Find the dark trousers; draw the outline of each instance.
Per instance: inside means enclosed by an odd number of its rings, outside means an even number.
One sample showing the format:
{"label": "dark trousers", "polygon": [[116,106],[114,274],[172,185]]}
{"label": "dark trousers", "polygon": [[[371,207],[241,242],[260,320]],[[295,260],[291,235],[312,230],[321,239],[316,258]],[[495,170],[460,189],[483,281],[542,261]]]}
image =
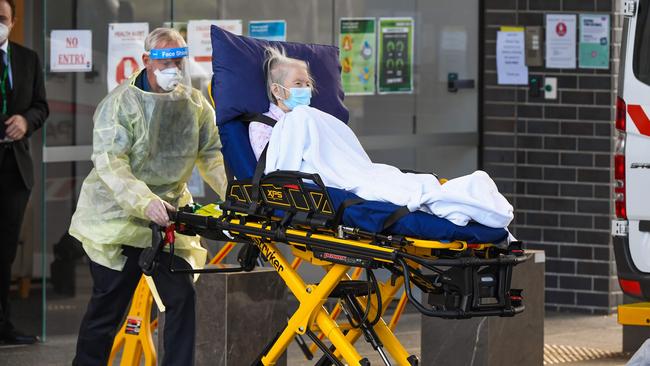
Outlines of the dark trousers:
{"label": "dark trousers", "polygon": [[25,208],[29,199],[30,191],[25,185],[18,167],[11,144],[0,144],[0,334],[9,330],[13,327],[9,319],[9,292],[11,277],[11,268],[16,256],[19,237],[21,229]]}
{"label": "dark trousers", "polygon": [[[76,353],[73,365],[88,366],[103,366],[107,364],[114,338],[128,307],[130,301],[142,274],[137,262],[142,249],[123,245],[123,254],[128,258],[122,271],[116,271],[95,263],[91,261],[90,267],[93,280],[93,292],[79,331]],[[158,292],[166,308],[164,327],[164,358],[161,365],[173,365],[186,366],[193,365],[194,359],[195,327],[195,294],[191,275],[169,273],[170,254],[162,252],[156,272],[153,277]],[[190,268],[189,264],[178,257],[174,257],[175,268]]]}

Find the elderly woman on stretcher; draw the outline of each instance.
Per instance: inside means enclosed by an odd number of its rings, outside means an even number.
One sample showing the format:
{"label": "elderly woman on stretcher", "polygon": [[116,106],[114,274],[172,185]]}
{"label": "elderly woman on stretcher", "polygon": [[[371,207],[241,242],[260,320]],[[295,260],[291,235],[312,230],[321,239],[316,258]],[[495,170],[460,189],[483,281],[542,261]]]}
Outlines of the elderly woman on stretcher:
{"label": "elderly woman on stretcher", "polygon": [[270,102],[269,109],[264,115],[278,121],[274,127],[258,122],[250,122],[249,127],[249,138],[257,160],[267,148],[265,173],[281,170],[288,170],[319,174],[326,186],[343,189],[352,192],[366,200],[387,202],[406,207],[412,212],[418,210],[447,219],[459,226],[465,226],[471,220],[492,228],[506,228],[513,218],[513,208],[497,188],[492,179],[484,171],[477,171],[472,174],[449,180],[442,185],[433,174],[405,173],[392,166],[372,162],[351,129],[343,122],[331,115],[309,106],[314,87],[308,66],[304,61],[287,57],[282,50],[268,47],[265,68],[267,75],[267,90]]}

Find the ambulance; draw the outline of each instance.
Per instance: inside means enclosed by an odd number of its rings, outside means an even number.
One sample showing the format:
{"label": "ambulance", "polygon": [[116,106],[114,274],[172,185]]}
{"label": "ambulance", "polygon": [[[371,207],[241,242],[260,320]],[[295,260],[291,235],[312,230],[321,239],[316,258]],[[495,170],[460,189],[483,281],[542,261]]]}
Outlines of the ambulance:
{"label": "ambulance", "polygon": [[613,244],[620,287],[625,294],[646,301],[650,300],[650,0],[624,0],[623,5],[624,23],[621,50],[618,92],[616,103],[614,174],[614,198],[616,219],[612,223]]}

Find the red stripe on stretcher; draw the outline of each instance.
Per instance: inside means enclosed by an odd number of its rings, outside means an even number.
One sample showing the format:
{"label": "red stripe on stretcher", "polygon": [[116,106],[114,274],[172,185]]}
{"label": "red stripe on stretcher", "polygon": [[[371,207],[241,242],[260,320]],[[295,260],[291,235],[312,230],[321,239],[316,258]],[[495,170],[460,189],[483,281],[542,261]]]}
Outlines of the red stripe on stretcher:
{"label": "red stripe on stretcher", "polygon": [[210,62],[212,61],[212,57],[210,56],[196,56],[194,57],[196,62]]}
{"label": "red stripe on stretcher", "polygon": [[628,105],[628,112],[632,120],[639,131],[642,135],[650,136],[650,120],[640,105]]}

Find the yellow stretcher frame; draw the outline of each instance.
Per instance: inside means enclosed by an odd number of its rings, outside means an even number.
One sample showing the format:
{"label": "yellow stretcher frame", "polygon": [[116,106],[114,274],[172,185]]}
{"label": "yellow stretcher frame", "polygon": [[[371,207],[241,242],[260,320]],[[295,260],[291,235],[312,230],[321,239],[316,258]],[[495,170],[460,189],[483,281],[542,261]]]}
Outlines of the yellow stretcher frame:
{"label": "yellow stretcher frame", "polygon": [[[152,335],[158,324],[157,319],[151,322],[151,312],[153,301],[153,297],[143,274],[134,293],[128,313],[123,323],[115,337],[108,362],[108,366],[113,364],[120,350],[122,351],[120,366],[139,366],[144,355],[144,366],[153,366],[157,365],[157,357]],[[137,326],[129,323],[134,322]]]}
{"label": "yellow stretcher frame", "polygon": [[[351,267],[341,264],[332,264],[319,284],[306,284],[295,270],[290,265],[274,243],[261,243],[261,251],[268,259],[272,258],[277,272],[287,285],[289,289],[298,300],[300,305],[294,314],[290,318],[286,327],[261,359],[261,363],[266,366],[276,364],[296,335],[305,335],[307,328],[321,331],[330,342],[336,347],[336,351],[350,366],[360,365],[363,358],[354,347],[353,343],[360,335],[353,329],[349,329],[347,335],[343,333],[343,329],[332,318],[323,305],[334,288],[345,278]],[[373,327],[387,351],[399,365],[410,366],[409,354],[396,337],[385,322],[381,321]],[[396,283],[392,288],[399,289]]]}
{"label": "yellow stretcher frame", "polygon": [[[153,303],[153,297],[150,289],[143,275],[134,293],[130,307],[126,318],[115,337],[111,351],[108,365],[113,365],[121,349],[120,366],[139,366],[144,356],[145,366],[152,366],[157,364],[157,353],[153,341],[153,333],[157,328],[159,319],[150,320],[150,316]],[[235,242],[226,242],[210,261],[209,264],[220,264],[236,246]],[[405,308],[407,300],[406,293],[403,293],[393,313],[389,326],[393,331]],[[393,286],[381,283],[383,298],[386,304],[390,303],[401,286],[403,280]],[[142,325],[137,335],[126,331],[127,319],[142,319]],[[342,328],[350,330],[349,337],[350,341],[353,345],[361,334],[360,330],[352,328],[348,325],[341,325]],[[331,312],[332,319],[336,321],[342,310],[341,305],[339,301]],[[350,276],[350,280],[356,280],[361,276],[363,269],[357,266]],[[300,257],[296,256],[291,264],[291,268],[297,270],[303,261]],[[313,355],[319,347],[313,342],[308,348]],[[320,340],[325,339],[325,334],[315,329]],[[143,318],[148,313],[150,322]],[[384,290],[384,287],[391,288],[391,290]]]}
{"label": "yellow stretcher frame", "polygon": [[[510,244],[505,248],[487,244],[470,244],[460,241],[445,242],[379,235],[339,226],[336,233],[324,227],[287,225],[291,217],[280,218],[249,215],[240,211],[241,207],[220,212],[214,204],[198,209],[187,206],[174,215],[172,227],[162,228],[152,224],[152,248],[142,255],[140,261],[144,272],[148,274],[155,265],[155,257],[151,253],[159,253],[166,244],[170,245],[170,255],[174,252],[174,232],[209,236],[226,237],[256,249],[270,263],[299,303],[297,310],[289,317],[286,327],[270,342],[253,365],[274,366],[296,336],[308,335],[336,365],[342,365],[341,360],[352,366],[366,366],[370,362],[361,356],[353,345],[362,334],[373,340],[373,346],[386,361],[386,350],[397,365],[412,366],[419,363],[416,356],[409,355],[392,330],[401,313],[387,324],[382,318],[386,307],[378,305],[379,293],[383,299],[392,301],[400,288],[404,288],[408,298],[419,311],[426,315],[439,317],[462,318],[477,316],[512,316],[524,310],[519,290],[510,289],[510,278],[513,266],[526,260],[519,244]],[[443,284],[434,278],[447,278],[473,282],[472,295],[461,295],[470,306],[428,309],[411,294],[411,281],[426,291],[446,296],[447,292],[436,292]],[[342,282],[352,280],[348,274],[352,267],[387,268],[393,273],[392,279],[383,283],[372,280],[374,292],[360,292],[348,289],[349,285],[338,287]],[[356,314],[356,322],[363,318],[361,329],[336,321],[337,311],[329,312],[324,305],[334,290],[346,300],[346,308]],[[493,268],[498,291],[496,302],[478,303],[494,297],[479,295],[478,268]],[[307,284],[295,270],[302,261],[326,269],[323,278],[317,283]],[[289,245],[295,258],[291,264],[278,249],[277,242]],[[239,271],[253,269],[248,263],[251,251],[247,249]],[[440,266],[462,268],[461,275],[448,275]],[[429,278],[419,273],[420,265],[438,273]],[[316,331],[322,333],[322,339],[328,339],[334,349],[334,354],[315,335]],[[232,271],[232,269],[206,268],[192,273]],[[401,310],[406,300],[400,299]],[[479,286],[484,286],[482,274]],[[172,272],[183,271],[169,267]]]}
{"label": "yellow stretcher frame", "polygon": [[[299,302],[299,307],[289,319],[286,327],[263,353],[259,361],[262,366],[275,365],[296,335],[305,335],[308,330],[321,332],[323,338],[327,338],[335,348],[335,356],[343,360],[349,365],[367,365],[366,361],[353,346],[362,333],[348,324],[338,324],[336,320],[337,310],[329,313],[324,305],[332,291],[343,281],[351,279],[347,274],[352,267],[343,264],[333,263],[316,258],[314,254],[302,240],[321,240],[367,250],[372,253],[382,254],[373,259],[377,261],[391,262],[389,258],[396,250],[424,257],[432,257],[432,249],[440,249],[450,251],[463,251],[469,247],[467,243],[458,241],[448,243],[430,240],[409,239],[411,245],[401,248],[381,246],[358,240],[350,240],[327,235],[290,228],[286,230],[287,244],[292,246],[292,253],[298,258],[290,264],[271,239],[271,229],[261,223],[235,218],[227,219],[234,226],[227,228],[231,234],[237,236],[245,236],[259,248],[261,253],[273,267]],[[398,321],[406,301],[404,296],[399,303],[397,316],[387,324],[382,318],[373,328],[384,348],[398,365],[411,366],[416,362],[393,333],[392,329]],[[310,262],[315,265],[325,267],[326,273],[318,284],[306,284],[295,269],[297,260]],[[388,282],[380,284],[380,291],[385,299],[393,299],[398,291],[404,284],[402,276],[393,283]],[[488,248],[493,244],[474,244],[470,248],[481,250]],[[375,300],[371,297],[371,319],[377,310]],[[269,229],[269,235],[259,234],[252,234],[246,229],[255,229],[258,233]],[[360,303],[365,303],[365,297],[360,297]]]}

